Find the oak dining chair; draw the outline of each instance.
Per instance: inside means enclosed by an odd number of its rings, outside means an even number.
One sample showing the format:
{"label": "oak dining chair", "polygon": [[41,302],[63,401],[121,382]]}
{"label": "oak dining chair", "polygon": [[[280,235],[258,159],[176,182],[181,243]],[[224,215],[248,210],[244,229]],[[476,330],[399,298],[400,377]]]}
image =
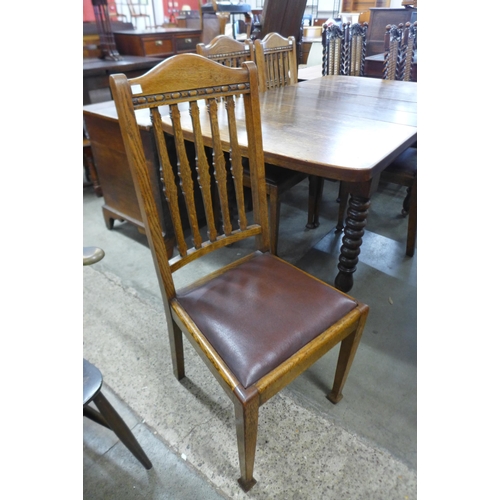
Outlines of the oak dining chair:
{"label": "oak dining chair", "polygon": [[[299,172],[266,164],[265,168],[266,178],[266,190],[269,197],[270,222],[271,238],[271,249],[276,255],[278,252],[279,226],[281,202],[281,195],[305,179],[307,175]],[[241,42],[224,35],[219,35],[206,45],[201,43],[197,45],[197,53],[226,66],[235,67],[241,67],[242,62],[249,60],[255,61],[255,50],[253,40],[248,40]],[[245,187],[250,187],[251,181],[246,161],[244,161],[244,177],[243,179]],[[281,44],[288,39],[281,38]]]}
{"label": "oak dining chair", "polygon": [[[277,33],[273,32],[268,34],[262,39],[255,40],[255,60],[258,68],[259,78],[259,89],[263,92],[298,83],[296,45],[295,38],[291,36],[286,38]],[[266,163],[266,181],[270,204],[271,250],[277,254],[281,200],[282,194],[307,178],[307,174],[272,165]],[[312,206],[310,197],[308,211],[308,222],[312,215]],[[245,185],[249,185],[250,179],[247,171],[244,178]],[[310,181],[309,192],[314,188]]]}
{"label": "oak dining chair", "polygon": [[225,66],[234,67],[240,67],[244,61],[254,61],[254,48],[252,40],[240,41],[226,35],[218,35],[208,44],[201,43],[197,44],[196,48],[197,54],[208,58]]}
{"label": "oak dining chair", "polygon": [[[183,336],[187,338],[234,405],[240,470],[239,485],[247,492],[255,483],[254,473],[259,407],[340,342],[339,358],[332,389],[327,398],[336,404],[342,397],[342,390],[359,344],[368,312],[368,307],[272,254],[270,244],[257,68],[253,61],[242,62],[242,68],[229,68],[196,54],[180,54],[163,61],[145,75],[128,80],[124,74],[111,75],[111,85],[129,165],[131,169],[162,294],[170,343],[174,376],[180,380],[185,376]],[[134,110],[149,108],[161,165],[156,175],[149,170]],[[253,241],[256,249],[241,257],[233,254],[235,260],[208,274],[205,266],[196,266],[197,259],[224,249],[245,240]],[[177,239],[177,254],[169,260],[155,199],[158,194],[167,199]],[[242,159],[245,155],[248,159],[253,205],[252,218],[246,216]],[[198,275],[195,282],[181,288],[177,287],[172,274],[187,266]],[[198,175],[194,177],[184,153],[186,133],[195,145]],[[212,185],[216,185],[224,224],[221,232],[216,231]],[[165,128],[173,132],[178,165],[171,165],[164,136]],[[230,217],[228,189],[235,193],[238,216],[234,226]],[[183,230],[179,206],[181,202],[186,206],[191,224],[189,235]],[[204,199],[202,214],[197,211],[193,196],[195,185],[200,186]],[[170,113],[167,127],[158,108],[168,105]],[[150,175],[161,177],[163,186],[156,193]],[[235,119],[235,106],[242,106],[244,119]],[[225,151],[231,151],[229,158],[231,175],[227,175]],[[206,157],[205,143],[210,143],[214,153]],[[176,175],[182,184],[182,196],[178,197]],[[205,227],[199,227],[198,220],[207,220]]]}

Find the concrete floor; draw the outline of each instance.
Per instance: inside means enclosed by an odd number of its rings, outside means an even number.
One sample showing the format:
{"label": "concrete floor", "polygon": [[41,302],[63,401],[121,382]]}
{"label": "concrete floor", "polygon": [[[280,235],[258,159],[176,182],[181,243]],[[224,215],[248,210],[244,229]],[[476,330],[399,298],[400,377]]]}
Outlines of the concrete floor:
{"label": "concrete floor", "polygon": [[[324,397],[331,384],[337,351],[332,351],[261,408],[255,470],[256,486],[245,495],[235,482],[239,476],[233,409],[227,397],[186,342],[186,379],[179,383],[172,375],[167,334],[160,294],[146,238],[128,223],[118,223],[111,232],[105,226],[101,208],[104,201],[87,188],[83,192],[83,244],[100,246],[107,252],[103,261],[84,269],[84,356],[101,369],[106,384],[104,391],[117,405],[153,463],[153,469],[147,472],[112,435],[92,422],[84,421],[84,498],[101,499],[147,498],[152,499],[234,498],[319,499],[339,498],[358,499],[416,499],[417,429],[417,251],[413,258],[405,257],[406,221],[399,213],[406,189],[387,183],[373,197],[352,294],[371,307],[364,335],[344,390],[344,399],[335,406]],[[280,256],[326,281],[333,284],[341,238],[333,231],[337,215],[337,183],[326,182],[320,228],[306,231],[307,180],[290,191],[283,198],[279,246]],[[209,257],[200,265],[212,267],[221,263]],[[232,248],[227,255],[244,252],[245,248]],[[176,279],[181,283],[190,276],[180,274]]]}

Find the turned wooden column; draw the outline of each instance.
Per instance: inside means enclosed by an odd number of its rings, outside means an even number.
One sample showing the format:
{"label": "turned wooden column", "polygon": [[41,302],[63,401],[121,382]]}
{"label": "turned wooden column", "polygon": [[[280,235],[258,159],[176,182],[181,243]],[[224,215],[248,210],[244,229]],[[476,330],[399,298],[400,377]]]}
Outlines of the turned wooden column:
{"label": "turned wooden column", "polygon": [[335,279],[335,286],[344,292],[348,292],[353,287],[353,274],[356,270],[359,255],[367,219],[370,200],[371,199],[357,195],[353,195],[349,199],[343,239],[341,248],[338,267],[339,271]]}

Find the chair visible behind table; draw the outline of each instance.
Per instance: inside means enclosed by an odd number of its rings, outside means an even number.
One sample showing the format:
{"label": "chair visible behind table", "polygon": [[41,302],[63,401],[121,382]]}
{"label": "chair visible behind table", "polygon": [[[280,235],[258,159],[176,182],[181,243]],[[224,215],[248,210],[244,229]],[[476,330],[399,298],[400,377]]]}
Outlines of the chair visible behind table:
{"label": "chair visible behind table", "polygon": [[[258,68],[259,80],[259,90],[263,92],[294,84],[298,81],[297,72],[296,39],[292,36],[286,38],[277,33],[269,33],[261,40],[255,40],[255,60]],[[277,253],[281,199],[282,194],[304,180],[308,174],[272,165],[266,163],[266,186],[270,201],[271,250]],[[249,186],[250,178],[247,172],[244,178],[245,185]]]}
{"label": "chair visible behind table", "polygon": [[219,63],[225,66],[234,67],[240,67],[244,61],[254,61],[254,49],[253,42],[249,40],[242,42],[226,35],[218,35],[209,44],[199,43],[196,47],[197,54],[203,56]]}
{"label": "chair visible behind table", "polygon": [[[407,193],[403,202],[402,215],[408,217],[408,223],[406,247],[406,255],[412,257],[415,251],[417,227],[417,151],[416,144],[399,155],[381,174],[381,180],[407,187]],[[407,22],[404,26],[402,22],[398,26],[392,25],[387,25],[385,34],[384,79],[391,80],[411,81],[413,60],[417,45],[417,22],[411,23]],[[341,201],[337,229],[342,230],[348,198],[348,192],[341,187]]]}
{"label": "chair visible behind table", "polygon": [[[336,344],[341,342],[338,365],[332,390],[328,396],[332,402],[338,402],[359,342],[368,312],[368,307],[270,253],[270,243],[257,70],[254,61],[243,62],[242,68],[229,68],[196,54],[181,54],[165,60],[145,75],[129,80],[123,75],[111,75],[111,86],[130,168],[133,175],[163,298],[169,334],[174,375],[179,379],[184,378],[183,333],[191,343],[234,404],[241,476],[238,483],[247,491],[256,483],[253,474],[256,448],[259,407],[277,393]],[[207,275],[206,266],[198,267],[199,279],[181,290],[176,288],[172,273],[188,265],[196,271],[196,260],[218,250],[249,238],[254,241],[256,250]],[[162,188],[155,194],[134,110],[149,107],[161,166]],[[167,199],[176,234],[179,255],[169,260],[155,201],[157,193]],[[242,157],[248,157],[253,216],[251,223],[246,217]],[[185,234],[180,221],[179,200],[174,178],[178,174],[182,183],[182,193],[191,223],[191,235]],[[224,224],[221,233],[216,230],[211,188],[215,176]],[[196,146],[197,176],[193,176],[185,151],[185,130]],[[179,166],[170,164],[164,135],[165,129],[173,134]],[[229,212],[228,184],[233,185],[239,217],[233,227]],[[200,217],[193,199],[193,191],[197,183],[204,197],[204,216]],[[158,107],[169,105],[171,123],[163,123]],[[223,153],[230,150],[230,177]],[[206,156],[205,145],[209,141],[214,153]],[[207,220],[206,230],[200,230],[199,219]]]}
{"label": "chair visible behind table", "polygon": [[[323,24],[322,39],[323,54],[322,59],[322,76],[333,75],[364,76],[366,52],[366,36],[368,28],[368,23],[344,23],[340,26],[333,21]],[[319,226],[319,210],[325,178],[315,176],[310,179],[311,186],[310,193],[310,215],[307,227],[313,228]],[[344,212],[347,205],[347,200],[344,193],[345,186],[340,182],[338,200],[341,204],[340,211]]]}

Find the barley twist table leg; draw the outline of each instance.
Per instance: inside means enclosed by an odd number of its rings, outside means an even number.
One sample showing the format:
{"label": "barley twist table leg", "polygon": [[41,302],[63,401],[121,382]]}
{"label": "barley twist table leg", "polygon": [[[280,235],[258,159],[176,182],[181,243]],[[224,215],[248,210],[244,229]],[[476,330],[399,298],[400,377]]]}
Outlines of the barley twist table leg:
{"label": "barley twist table leg", "polygon": [[335,286],[343,292],[347,292],[353,287],[353,273],[355,272],[365,227],[371,199],[359,196],[352,196],[349,201],[345,226],[338,267],[339,271],[335,279]]}

